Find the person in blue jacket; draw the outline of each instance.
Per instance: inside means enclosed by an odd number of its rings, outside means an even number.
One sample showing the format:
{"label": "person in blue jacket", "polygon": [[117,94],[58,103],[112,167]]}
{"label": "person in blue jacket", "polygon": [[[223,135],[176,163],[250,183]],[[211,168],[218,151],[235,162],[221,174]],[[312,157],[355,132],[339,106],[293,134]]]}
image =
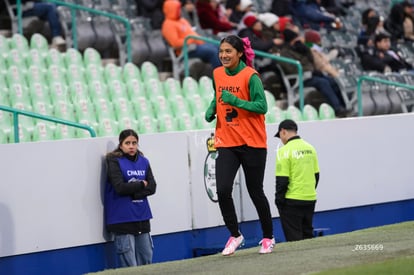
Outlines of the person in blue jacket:
{"label": "person in blue jacket", "polygon": [[152,219],[152,215],[149,203],[147,197],[155,193],[156,189],[156,184],[149,161],[138,149],[138,135],[133,129],[124,129],[119,136],[119,145],[114,151],[110,152],[106,155],[107,174],[107,180],[105,188],[105,198],[104,203],[106,229],[114,235],[114,243],[121,267],[137,266],[152,263],[153,249],[153,244],[150,232],[150,219]]}

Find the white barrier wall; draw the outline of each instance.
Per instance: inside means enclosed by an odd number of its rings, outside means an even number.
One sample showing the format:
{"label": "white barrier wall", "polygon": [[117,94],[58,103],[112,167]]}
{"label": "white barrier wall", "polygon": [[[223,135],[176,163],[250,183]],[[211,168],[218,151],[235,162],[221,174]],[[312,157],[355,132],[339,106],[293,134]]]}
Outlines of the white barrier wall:
{"label": "white barrier wall", "polygon": [[[106,238],[103,227],[103,187],[105,176],[103,169],[103,155],[117,146],[117,137],[76,140],[0,145],[0,257],[104,242]],[[413,150],[414,130],[409,126],[414,124],[414,114],[386,116],[299,123],[299,134],[315,146],[319,155],[321,176],[318,192],[317,211],[328,210],[414,198],[413,174],[411,168],[414,158]],[[212,131],[200,131],[144,135],[140,136],[140,148],[150,160],[158,186],[157,193],[149,199],[154,215],[152,226],[153,235],[217,226],[223,224],[217,203],[213,202],[207,194],[204,182],[205,174],[211,172],[211,161],[205,171],[205,162],[208,154],[206,143]],[[274,178],[275,156],[279,140],[273,137],[278,125],[268,125],[268,158],[265,180],[265,187],[274,217],[278,216],[274,203]],[[246,192],[242,175],[238,176],[234,192],[240,221],[257,220],[257,214]]]}

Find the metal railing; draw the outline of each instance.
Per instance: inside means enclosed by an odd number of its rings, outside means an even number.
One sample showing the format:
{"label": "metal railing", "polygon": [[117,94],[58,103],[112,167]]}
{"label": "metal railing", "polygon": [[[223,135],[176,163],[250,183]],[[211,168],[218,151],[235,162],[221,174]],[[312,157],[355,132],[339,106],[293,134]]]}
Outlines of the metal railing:
{"label": "metal railing", "polygon": [[60,124],[62,124],[82,129],[86,130],[90,133],[91,137],[96,137],[96,132],[90,126],[58,118],[42,115],[35,113],[31,112],[0,105],[0,110],[1,110],[12,113],[13,115],[14,137],[15,143],[19,143],[19,117],[17,116],[21,115],[39,119]]}
{"label": "metal railing", "polygon": [[406,88],[412,90],[414,90],[414,86],[402,83],[396,82],[391,81],[378,78],[369,76],[362,76],[358,78],[357,85],[357,100],[358,112],[358,116],[363,116],[362,97],[362,88],[361,90],[362,82],[365,81],[378,82],[384,84],[389,85]]}
{"label": "metal railing", "polygon": [[[296,66],[298,70],[299,92],[299,106],[301,111],[303,111],[304,105],[304,97],[303,74],[303,70],[302,66],[299,61],[292,59],[268,53],[262,51],[254,50],[256,56],[259,56],[272,59],[278,61],[288,63]],[[184,67],[184,76],[189,76],[189,68],[188,45],[188,40],[191,39],[200,40],[214,44],[219,45],[220,42],[214,39],[198,36],[194,36],[190,35],[185,38],[183,47]]]}
{"label": "metal railing", "polygon": [[[46,0],[47,2],[51,2],[57,5],[65,6],[71,8],[72,28],[77,27],[77,13],[76,15],[77,10],[81,10],[85,11],[102,16],[108,17],[115,20],[119,21],[124,24],[126,31],[127,60],[130,62],[132,61],[132,57],[131,34],[131,26],[130,22],[126,18],[110,13],[98,10],[83,6],[71,3],[67,3],[63,1],[53,0]],[[22,20],[22,13],[21,0],[16,0],[17,9],[18,27],[18,31],[21,35],[23,33]],[[78,50],[77,39],[77,34],[76,30],[72,30],[72,36],[74,48]]]}

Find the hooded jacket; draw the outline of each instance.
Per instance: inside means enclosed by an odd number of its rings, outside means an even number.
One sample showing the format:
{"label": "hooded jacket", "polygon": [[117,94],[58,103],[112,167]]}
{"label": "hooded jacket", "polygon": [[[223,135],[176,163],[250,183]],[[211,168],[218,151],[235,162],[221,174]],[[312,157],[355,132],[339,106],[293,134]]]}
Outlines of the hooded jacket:
{"label": "hooded jacket", "polygon": [[[184,44],[184,40],[187,36],[191,35],[196,36],[201,36],[193,30],[191,25],[186,19],[181,16],[181,2],[177,0],[166,0],[163,6],[163,10],[165,17],[162,27],[161,31],[164,38],[170,46],[176,49],[176,54],[179,55]],[[205,41],[199,40],[190,39],[187,44],[203,44]]]}

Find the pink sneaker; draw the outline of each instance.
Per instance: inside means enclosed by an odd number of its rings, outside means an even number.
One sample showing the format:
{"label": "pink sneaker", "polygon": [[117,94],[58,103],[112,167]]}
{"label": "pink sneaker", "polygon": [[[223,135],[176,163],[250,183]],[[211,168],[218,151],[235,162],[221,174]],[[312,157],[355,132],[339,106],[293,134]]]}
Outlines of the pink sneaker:
{"label": "pink sneaker", "polygon": [[258,243],[261,244],[261,247],[259,251],[260,254],[264,254],[271,253],[274,245],[275,245],[275,241],[273,237],[272,239],[266,238],[264,238]]}
{"label": "pink sneaker", "polygon": [[223,251],[222,250],[222,255],[226,256],[231,255],[234,253],[237,248],[243,246],[244,244],[244,239],[243,235],[239,235],[241,236],[237,237],[238,238],[231,236],[228,240]]}

